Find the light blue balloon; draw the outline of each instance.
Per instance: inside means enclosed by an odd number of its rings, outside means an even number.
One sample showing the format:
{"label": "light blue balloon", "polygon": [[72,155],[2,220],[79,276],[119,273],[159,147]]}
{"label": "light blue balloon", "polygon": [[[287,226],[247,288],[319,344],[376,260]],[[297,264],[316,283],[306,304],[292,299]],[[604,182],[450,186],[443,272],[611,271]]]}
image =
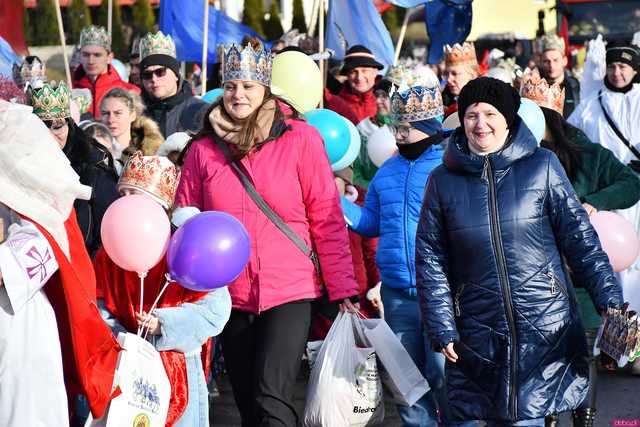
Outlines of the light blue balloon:
{"label": "light blue balloon", "polygon": [[543,112],[539,106],[533,101],[523,97],[521,100],[521,104],[518,111],[518,114],[537,140],[539,145],[544,136],[546,124]]}
{"label": "light blue balloon", "polygon": [[332,165],[336,163],[344,157],[349,148],[351,137],[349,128],[343,117],[333,111],[325,109],[315,109],[306,113],[305,117],[310,125],[316,128],[322,136],[327,154]]}
{"label": "light blue balloon", "polygon": [[121,80],[128,82],[129,76],[129,74],[125,65],[119,60],[114,58],[111,62],[112,67],[116,70]]}
{"label": "light blue balloon", "polygon": [[349,128],[350,134],[350,140],[349,147],[347,151],[343,157],[335,163],[332,164],[332,171],[338,171],[344,169],[351,165],[355,160],[359,154],[361,146],[361,137],[359,132],[355,125],[349,120],[343,117],[343,119]]}
{"label": "light blue balloon", "polygon": [[223,89],[221,88],[216,88],[207,92],[203,95],[201,99],[206,102],[210,104],[214,103],[223,93]]}

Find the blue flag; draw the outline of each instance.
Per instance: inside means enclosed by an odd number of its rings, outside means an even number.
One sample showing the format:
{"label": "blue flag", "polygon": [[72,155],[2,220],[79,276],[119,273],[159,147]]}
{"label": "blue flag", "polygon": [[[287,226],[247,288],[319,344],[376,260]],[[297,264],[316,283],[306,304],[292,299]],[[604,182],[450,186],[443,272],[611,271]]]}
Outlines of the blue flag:
{"label": "blue flag", "polygon": [[[161,0],[160,11],[160,29],[163,33],[171,35],[176,43],[177,59],[181,61],[202,62],[204,15],[202,2],[178,0]],[[245,35],[259,37],[254,30],[230,18],[226,14],[210,5],[209,8],[208,56],[207,63],[217,63],[216,52],[216,45],[223,44],[240,43]]]}
{"label": "blue flag", "polygon": [[440,62],[443,57],[443,49],[445,44],[449,44],[462,43],[467,37],[471,31],[472,15],[472,0],[431,0],[425,3],[425,20],[429,37],[431,42],[427,61],[430,64],[435,64]]}
{"label": "blue flag", "polygon": [[394,48],[390,35],[372,1],[368,0],[330,0],[327,22],[326,47],[335,50],[335,59],[343,59],[346,50],[351,46],[359,44],[364,46],[371,50],[377,61],[386,66],[393,64]]}
{"label": "blue flag", "polygon": [[416,7],[421,5],[427,2],[429,0],[385,0],[386,3],[392,4],[400,7],[407,8]]}
{"label": "blue flag", "polygon": [[5,38],[0,37],[0,74],[10,78],[13,76],[12,71],[13,64],[19,60],[19,58],[8,43],[3,39]]}

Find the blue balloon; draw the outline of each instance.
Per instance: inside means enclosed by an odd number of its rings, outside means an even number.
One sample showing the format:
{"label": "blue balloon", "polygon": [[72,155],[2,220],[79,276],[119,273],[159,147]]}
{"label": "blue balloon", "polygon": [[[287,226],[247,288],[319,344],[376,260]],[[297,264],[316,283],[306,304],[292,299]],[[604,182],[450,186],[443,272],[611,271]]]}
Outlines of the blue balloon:
{"label": "blue balloon", "polygon": [[206,102],[210,104],[214,103],[223,93],[223,89],[221,88],[216,88],[207,92],[203,95],[201,99]]}
{"label": "blue balloon", "polygon": [[330,163],[334,164],[344,157],[350,147],[351,136],[349,128],[343,117],[333,111],[325,109],[314,109],[305,114],[308,123],[317,129],[322,136]]}
{"label": "blue balloon", "polygon": [[546,124],[543,112],[539,106],[533,101],[523,97],[521,100],[521,104],[518,111],[518,114],[537,140],[538,144],[542,141],[545,133]]}
{"label": "blue balloon", "polygon": [[343,157],[339,160],[331,165],[333,171],[338,171],[346,168],[352,164],[355,160],[359,154],[361,146],[361,137],[359,132],[355,125],[350,121],[343,117],[343,119],[349,128],[350,134],[350,138],[349,147],[347,151]]}

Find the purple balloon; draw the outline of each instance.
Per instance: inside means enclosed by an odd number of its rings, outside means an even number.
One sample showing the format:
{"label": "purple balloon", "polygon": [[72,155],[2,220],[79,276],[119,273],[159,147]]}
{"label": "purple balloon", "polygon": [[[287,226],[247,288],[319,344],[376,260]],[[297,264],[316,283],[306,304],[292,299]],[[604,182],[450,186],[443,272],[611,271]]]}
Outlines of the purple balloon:
{"label": "purple balloon", "polygon": [[168,270],[172,278],[186,288],[195,291],[208,291],[227,285],[235,280],[247,264],[250,254],[250,241],[247,231],[241,222],[227,213],[215,211],[207,211],[196,215],[184,223],[172,236],[167,253]]}

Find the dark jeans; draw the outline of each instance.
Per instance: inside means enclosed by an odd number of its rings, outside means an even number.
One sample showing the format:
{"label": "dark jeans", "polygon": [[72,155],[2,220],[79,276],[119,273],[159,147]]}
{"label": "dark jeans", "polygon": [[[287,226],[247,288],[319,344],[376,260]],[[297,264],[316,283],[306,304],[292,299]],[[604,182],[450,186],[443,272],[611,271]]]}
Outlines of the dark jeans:
{"label": "dark jeans", "polygon": [[233,309],[230,318],[221,336],[223,353],[235,400],[241,415],[243,427],[296,427],[302,423],[293,402],[293,391],[308,336],[312,311],[312,302],[305,301],[288,303],[273,308],[258,315]]}

